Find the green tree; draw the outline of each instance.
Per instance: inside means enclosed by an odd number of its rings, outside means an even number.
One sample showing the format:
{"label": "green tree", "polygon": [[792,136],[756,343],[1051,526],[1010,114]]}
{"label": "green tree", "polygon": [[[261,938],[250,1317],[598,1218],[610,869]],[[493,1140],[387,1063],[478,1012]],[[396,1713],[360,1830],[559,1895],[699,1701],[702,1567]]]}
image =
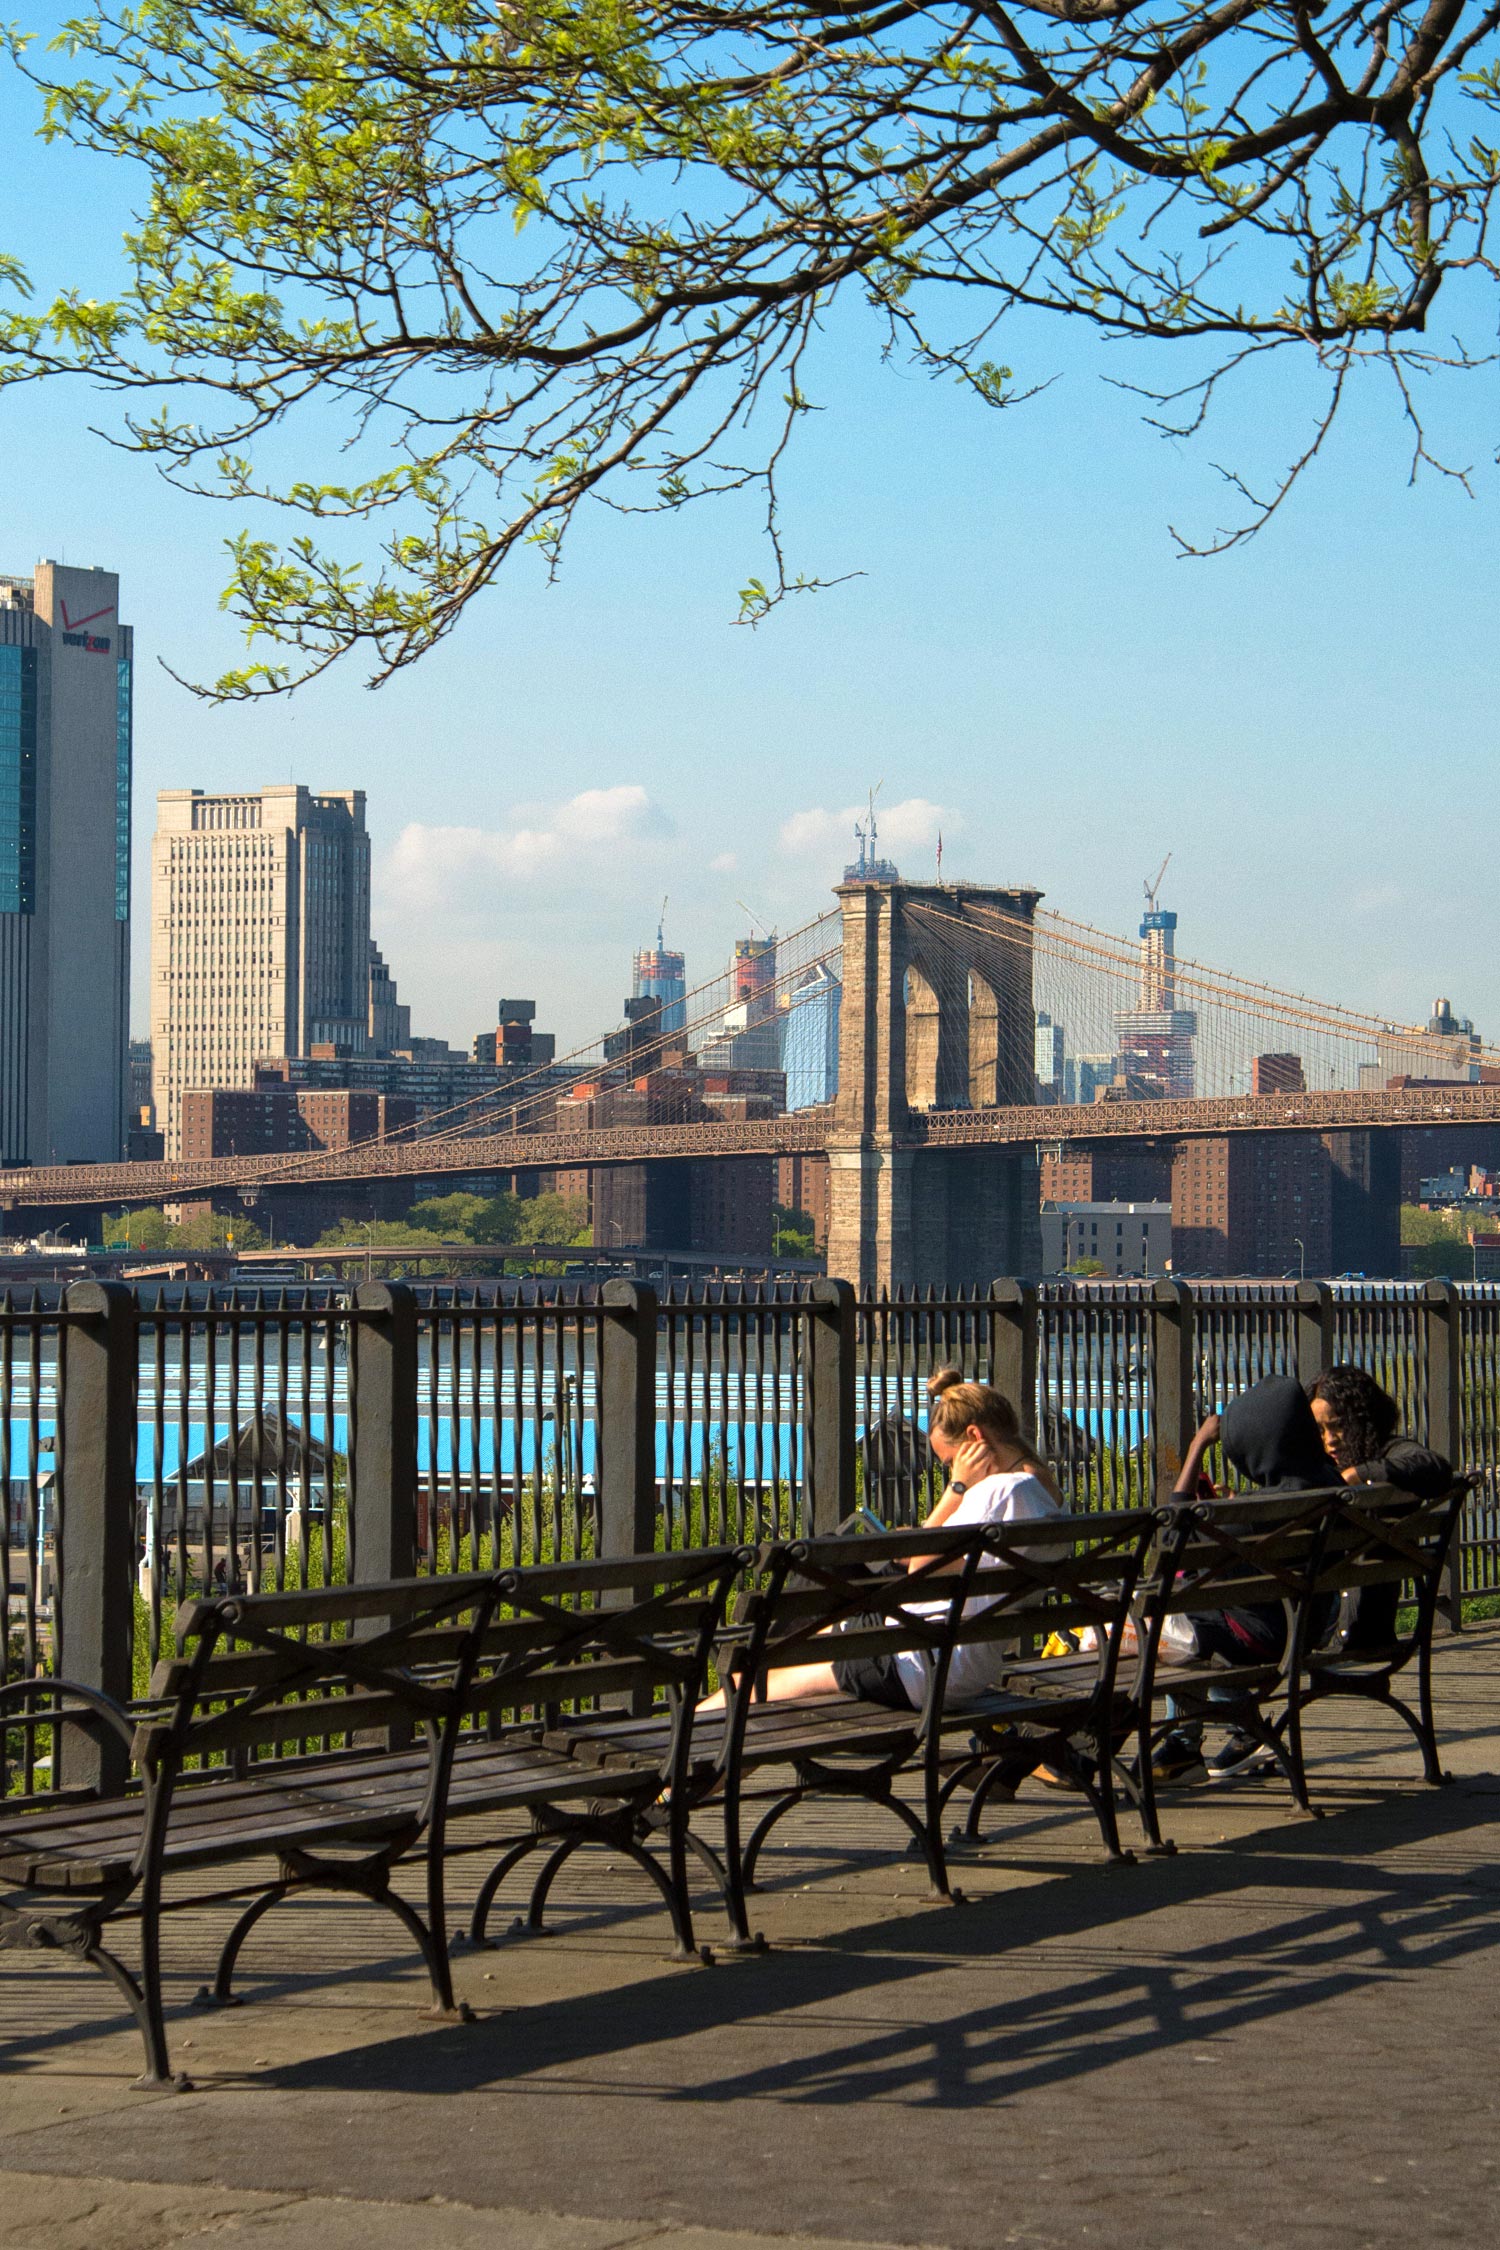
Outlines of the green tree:
{"label": "green tree", "polygon": [[1460,1212],[1432,1210],[1412,1205],[1401,1206],[1401,1242],[1409,1253],[1404,1261],[1413,1279],[1444,1278],[1462,1280],[1474,1277],[1475,1257],[1470,1238],[1471,1217]]}
{"label": "green tree", "polygon": [[814,1253],[815,1227],[811,1215],[801,1208],[773,1204],[774,1240],[781,1254],[793,1257],[811,1257]]}
{"label": "green tree", "polygon": [[148,1250],[258,1249],[267,1245],[265,1231],[242,1215],[203,1214],[179,1225],[169,1221],[160,1207],[149,1207],[104,1219],[103,1240],[106,1246]]}
{"label": "green tree", "polygon": [[[44,90],[47,134],[126,163],[145,191],[116,296],[31,298],[14,258],[1,269],[0,379],[80,371],[127,396],[123,434],[187,489],[282,511],[285,542],[246,529],[234,540],[227,603],[257,648],[216,684],[226,697],[276,691],[358,650],[379,680],[431,649],[517,553],[534,547],[551,570],[587,503],[651,513],[746,489],[762,496],[769,558],[740,594],[749,621],[809,580],[788,570],[777,525],[777,475],[824,382],[824,338],[835,328],[1006,411],[1048,378],[1037,312],[1149,349],[1119,371],[1143,387],[1158,427],[1196,433],[1226,384],[1288,353],[1308,367],[1317,395],[1263,485],[1231,475],[1232,519],[1191,551],[1230,547],[1266,520],[1322,445],[1362,366],[1384,370],[1412,434],[1413,468],[1430,458],[1417,403],[1427,373],[1488,364],[1500,74],[1496,12],[1479,0],[1025,0],[1010,7],[618,0],[108,0],[65,34],[72,64],[51,68],[14,32],[11,53]],[[1025,371],[1000,363],[1011,328]]]}
{"label": "green tree", "polygon": [[1400,1215],[1400,1239],[1403,1245],[1429,1245],[1461,1242],[1468,1245],[1468,1221],[1458,1212],[1432,1209],[1417,1205],[1403,1204]]}
{"label": "green tree", "polygon": [[167,1219],[163,1210],[156,1207],[147,1207],[116,1216],[106,1216],[103,1225],[103,1241],[107,1247],[121,1246],[146,1250],[163,1250],[171,1246],[176,1231]]}
{"label": "green tree", "polygon": [[411,1207],[410,1222],[415,1227],[431,1230],[440,1240],[463,1240],[479,1244],[502,1244],[516,1240],[521,1206],[518,1199],[506,1193],[489,1199],[462,1191],[417,1202]]}
{"label": "green tree", "polygon": [[519,1202],[516,1234],[510,1238],[520,1243],[550,1242],[572,1246],[587,1246],[591,1240],[587,1205],[584,1200],[553,1193],[545,1193]]}

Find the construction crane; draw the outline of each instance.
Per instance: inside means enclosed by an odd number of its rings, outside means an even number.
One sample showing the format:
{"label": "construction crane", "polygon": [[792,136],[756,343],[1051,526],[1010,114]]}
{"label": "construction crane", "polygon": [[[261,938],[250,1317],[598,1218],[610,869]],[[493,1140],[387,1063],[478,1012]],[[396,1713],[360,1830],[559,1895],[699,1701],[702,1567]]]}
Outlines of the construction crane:
{"label": "construction crane", "polygon": [[768,941],[774,941],[776,933],[765,923],[763,919],[742,900],[738,900],[737,903],[753,925],[757,925]]}
{"label": "construction crane", "polygon": [[1154,914],[1157,907],[1157,899],[1162,882],[1173,855],[1170,850],[1158,870],[1154,881],[1148,881],[1143,884],[1147,911]]}
{"label": "construction crane", "polygon": [[658,931],[658,945],[657,949],[659,954],[664,950],[664,926],[665,914],[669,900],[669,894],[664,896],[659,914]]}

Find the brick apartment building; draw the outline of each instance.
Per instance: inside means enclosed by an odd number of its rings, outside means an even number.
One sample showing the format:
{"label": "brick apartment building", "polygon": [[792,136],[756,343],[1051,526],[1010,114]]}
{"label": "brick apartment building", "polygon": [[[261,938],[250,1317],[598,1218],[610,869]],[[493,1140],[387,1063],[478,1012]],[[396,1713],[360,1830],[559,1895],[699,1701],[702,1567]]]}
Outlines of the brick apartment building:
{"label": "brick apartment building", "polygon": [[1240,1133],[1147,1147],[1068,1148],[1042,1158],[1041,1193],[1045,1204],[1080,1205],[1171,1203],[1173,1272],[1183,1276],[1367,1273],[1374,1276],[1399,1273],[1400,1146],[1394,1133],[1359,1131],[1344,1133]]}
{"label": "brick apartment building", "polygon": [[191,1160],[343,1149],[413,1124],[420,1108],[412,1099],[364,1091],[295,1086],[279,1083],[243,1088],[187,1089],[182,1095],[182,1156]]}
{"label": "brick apartment building", "polygon": [[[650,1161],[587,1172],[557,1172],[557,1192],[588,1197],[594,1243],[603,1249],[637,1246],[737,1256],[765,1257],[773,1249],[776,1164],[769,1156],[730,1159]],[[558,1129],[576,1125],[588,1129],[750,1119],[775,1115],[785,1106],[785,1080],[781,1074],[757,1069],[704,1071],[686,1065],[647,1072],[621,1085],[581,1082],[557,1103]]]}

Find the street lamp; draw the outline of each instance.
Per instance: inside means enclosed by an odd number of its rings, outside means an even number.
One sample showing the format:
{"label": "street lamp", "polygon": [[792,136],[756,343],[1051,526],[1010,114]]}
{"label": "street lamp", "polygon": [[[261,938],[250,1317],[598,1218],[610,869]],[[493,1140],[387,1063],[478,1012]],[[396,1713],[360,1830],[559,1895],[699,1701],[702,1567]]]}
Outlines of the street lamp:
{"label": "street lamp", "polygon": [[1301,1239],[1294,1237],[1293,1242],[1299,1253],[1299,1280],[1305,1280],[1306,1255],[1305,1245]]}

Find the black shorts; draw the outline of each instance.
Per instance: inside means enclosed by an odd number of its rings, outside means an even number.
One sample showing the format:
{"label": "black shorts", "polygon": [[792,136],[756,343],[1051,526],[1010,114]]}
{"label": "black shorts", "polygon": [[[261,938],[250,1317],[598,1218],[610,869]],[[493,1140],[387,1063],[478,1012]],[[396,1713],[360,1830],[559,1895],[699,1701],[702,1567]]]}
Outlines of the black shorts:
{"label": "black shorts", "polygon": [[[835,1660],[832,1666],[834,1678],[841,1692],[875,1704],[910,1713],[914,1707],[900,1674],[896,1654],[892,1653]],[[849,1620],[850,1631],[869,1626],[879,1628],[891,1621],[876,1612]]]}

